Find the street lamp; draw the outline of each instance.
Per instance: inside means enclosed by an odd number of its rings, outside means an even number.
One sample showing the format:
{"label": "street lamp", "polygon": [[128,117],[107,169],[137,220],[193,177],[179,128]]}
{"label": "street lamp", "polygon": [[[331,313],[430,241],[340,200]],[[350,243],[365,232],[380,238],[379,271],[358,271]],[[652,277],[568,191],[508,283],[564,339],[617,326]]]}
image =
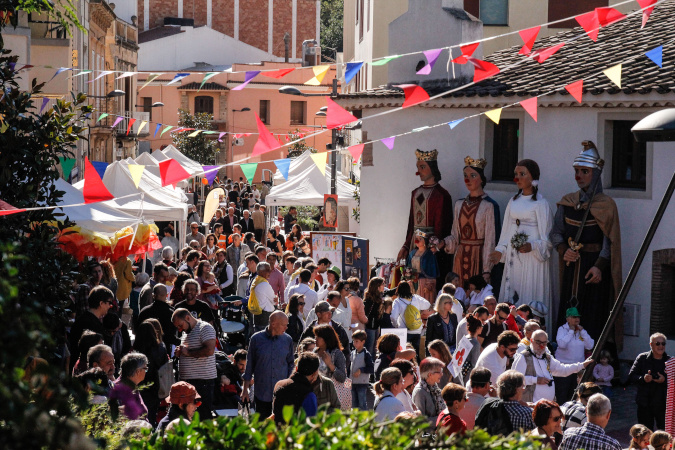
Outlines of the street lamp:
{"label": "street lamp", "polygon": [[[117,89],[111,91],[104,96],[89,95],[86,97],[97,99],[106,99],[106,113],[108,109],[108,100],[112,98],[120,97],[126,95],[125,91]],[[91,144],[91,138],[89,138],[87,144],[87,156],[91,156],[90,148]],[[91,134],[91,125],[88,125],[89,137]],[[106,116],[105,121],[107,127],[108,124],[108,119]]]}
{"label": "street lamp", "polygon": [[[322,110],[325,108],[327,109],[327,107],[322,107],[319,111],[315,113],[314,122],[314,129],[316,129],[316,118],[319,117],[326,117],[326,111]],[[316,133],[313,138],[313,146],[316,150]]]}
{"label": "street lamp", "polygon": [[[641,266],[652,241],[675,190],[675,171],[665,192],[655,215],[639,250],[614,304],[613,308],[593,351],[592,358],[598,362],[600,351],[604,346],[619,314],[623,309],[624,303]],[[631,130],[637,142],[675,142],[675,109],[671,108],[655,112],[640,120]],[[592,373],[592,365],[584,370],[582,381],[589,381]]]}
{"label": "street lamp", "polygon": [[[232,122],[231,133],[234,134],[235,128],[235,117],[234,113],[239,112],[247,112],[252,110],[248,107],[243,107],[245,108],[239,109],[240,110],[234,109],[232,110],[233,114]],[[231,163],[234,159],[234,154],[233,156],[234,150],[233,151],[234,146],[234,139],[230,139],[230,161]],[[232,171],[232,175],[234,178],[234,170],[233,166],[231,170]]]}

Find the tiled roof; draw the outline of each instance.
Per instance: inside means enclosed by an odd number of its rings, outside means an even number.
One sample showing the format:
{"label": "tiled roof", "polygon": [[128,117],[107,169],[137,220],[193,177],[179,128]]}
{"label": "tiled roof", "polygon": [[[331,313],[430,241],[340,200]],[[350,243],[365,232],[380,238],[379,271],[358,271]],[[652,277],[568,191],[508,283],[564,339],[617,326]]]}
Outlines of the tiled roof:
{"label": "tiled roof", "polygon": [[[645,94],[652,92],[663,94],[675,91],[675,45],[663,45],[663,68],[659,68],[644,53],[675,38],[675,1],[663,1],[657,5],[644,29],[641,29],[642,14],[638,13],[601,29],[596,43],[585,35],[571,41],[585,31],[580,27],[536,40],[534,51],[563,43],[567,44],[542,64],[518,54],[521,45],[495,52],[484,59],[497,65],[502,71],[498,75],[443,97],[510,97],[514,96],[523,97],[537,95],[556,89],[555,93],[569,95],[563,86],[584,79],[584,92],[596,95],[604,93]],[[359,93],[339,95],[344,99],[403,97],[403,91],[391,85],[402,82]],[[419,83],[432,96],[462,85],[471,80],[465,79],[446,80],[438,79]],[[600,72],[622,62],[622,90]],[[624,61],[634,56],[638,57],[628,63]],[[517,67],[508,67],[518,63]]]}
{"label": "tiled roof", "polygon": [[156,28],[141,32],[138,36],[139,43],[143,43],[182,33],[183,32],[180,27],[176,26],[162,26]]}
{"label": "tiled roof", "polygon": [[[227,87],[215,82],[206,82],[201,88],[201,90],[229,90]],[[180,90],[200,90],[201,82],[191,82],[181,86],[177,88]]]}

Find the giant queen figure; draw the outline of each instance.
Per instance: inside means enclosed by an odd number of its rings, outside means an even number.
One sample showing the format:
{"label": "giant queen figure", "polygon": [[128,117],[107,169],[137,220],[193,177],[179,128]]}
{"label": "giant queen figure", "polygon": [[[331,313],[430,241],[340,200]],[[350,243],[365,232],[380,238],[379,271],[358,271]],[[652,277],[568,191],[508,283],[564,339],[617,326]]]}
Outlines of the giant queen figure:
{"label": "giant queen figure", "polygon": [[[584,320],[585,327],[590,336],[597,341],[601,333],[619,292],[622,280],[621,243],[618,209],[612,198],[603,193],[601,175],[604,164],[594,143],[590,141],[583,141],[583,151],[574,160],[573,165],[575,177],[579,190],[566,195],[559,201],[550,238],[560,257],[560,286],[561,293],[558,311],[558,325],[565,324],[565,310],[570,307],[576,307]],[[623,326],[621,313],[610,337],[620,352],[623,342]]]}

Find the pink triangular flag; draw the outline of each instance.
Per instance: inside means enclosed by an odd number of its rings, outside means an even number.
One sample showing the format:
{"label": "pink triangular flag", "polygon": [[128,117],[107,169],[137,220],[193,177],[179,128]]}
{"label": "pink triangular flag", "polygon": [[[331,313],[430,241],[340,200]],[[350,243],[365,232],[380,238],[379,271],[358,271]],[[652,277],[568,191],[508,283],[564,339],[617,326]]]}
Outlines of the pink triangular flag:
{"label": "pink triangular flag", "polygon": [[363,152],[365,144],[359,144],[351,146],[348,149],[352,157],[355,162],[360,158]]}
{"label": "pink triangular flag", "polygon": [[534,120],[536,123],[537,121],[537,103],[538,97],[532,97],[532,98],[525,100],[521,101],[520,103],[523,108],[527,111]]}
{"label": "pink triangular flag", "polygon": [[416,74],[425,75],[429,75],[441,53],[443,49],[435,49],[433,50],[428,50],[423,52],[427,60],[427,64],[421,69]]}
{"label": "pink triangular flag", "polygon": [[26,209],[20,209],[13,206],[8,203],[1,200],[0,201],[0,216],[8,215],[26,211]]}
{"label": "pink triangular flag", "polygon": [[597,41],[600,24],[597,15],[596,11],[591,11],[577,16],[576,15],[575,19],[583,28],[586,32],[589,37],[595,42]]}
{"label": "pink triangular flag", "polygon": [[126,135],[129,135],[129,133],[133,125],[137,119],[131,118],[130,117],[129,122],[126,132]]}
{"label": "pink triangular flag", "polygon": [[473,58],[468,58],[469,62],[474,66],[474,77],[473,82],[476,83],[499,73],[500,69],[495,65],[489,62]]}
{"label": "pink triangular flag", "polygon": [[262,122],[257,114],[254,112],[255,117],[256,119],[259,136],[257,141],[253,149],[252,156],[255,156],[272,151],[280,147],[279,143],[269,131]]}
{"label": "pink triangular flag", "polygon": [[111,128],[115,128],[123,119],[123,117],[118,116],[113,124]]}
{"label": "pink triangular flag", "polygon": [[179,162],[174,159],[167,159],[159,163],[160,174],[162,182],[162,186],[173,185],[175,189],[178,182],[190,177],[190,174],[181,166]]}
{"label": "pink triangular flag", "polygon": [[84,180],[83,195],[85,203],[91,203],[110,200],[114,198],[102,181],[98,173],[89,159],[85,155],[85,167]]}
{"label": "pink triangular flag", "polygon": [[542,26],[537,26],[535,27],[519,31],[519,34],[525,43],[519,52],[519,54],[526,55],[530,53],[535,42],[539,32]]}
{"label": "pink triangular flag", "polygon": [[452,60],[453,63],[466,64],[477,48],[480,44],[480,41],[475,43],[460,46],[461,56],[458,57]]}
{"label": "pink triangular flag", "polygon": [[430,98],[427,92],[421,87],[417,85],[411,84],[405,84],[403,85],[398,85],[394,86],[400,88],[404,90],[405,99],[402,105],[402,108],[406,108],[424,102]]}
{"label": "pink triangular flag", "polygon": [[389,150],[393,150],[394,144],[396,137],[394,136],[386,138],[380,140]]}
{"label": "pink triangular flag", "polygon": [[654,6],[657,2],[657,0],[636,0],[640,6],[643,11],[642,22],[642,28],[644,28],[650,16],[654,9]]}
{"label": "pink triangular flag", "polygon": [[533,52],[531,56],[536,62],[542,63],[546,60],[552,56],[561,48],[566,44],[561,42],[560,44]]}
{"label": "pink triangular flag", "polygon": [[326,120],[326,124],[328,129],[333,129],[347,124],[358,120],[357,118],[347,111],[340,106],[330,98],[326,96],[327,103]]}
{"label": "pink triangular flag", "polygon": [[245,74],[245,81],[241,84],[238,86],[234,88],[232,88],[233,91],[237,90],[241,90],[257,76],[260,72],[261,71],[247,71]]}
{"label": "pink triangular flag", "polygon": [[578,81],[570,84],[564,87],[580,104],[582,101],[583,83],[583,79]]}

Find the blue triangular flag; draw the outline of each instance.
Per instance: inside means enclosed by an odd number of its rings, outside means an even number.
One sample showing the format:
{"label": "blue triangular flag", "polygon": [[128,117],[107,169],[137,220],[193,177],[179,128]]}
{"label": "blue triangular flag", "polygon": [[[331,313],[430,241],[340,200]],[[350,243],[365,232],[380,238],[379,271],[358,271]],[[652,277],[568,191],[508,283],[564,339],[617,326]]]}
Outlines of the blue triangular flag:
{"label": "blue triangular flag", "polygon": [[91,162],[101,179],[103,179],[107,166],[108,168],[109,163],[105,162],[91,161]]}
{"label": "blue triangular flag", "polygon": [[49,81],[50,81],[56,77],[56,76],[65,71],[69,71],[73,69],[71,68],[70,68],[63,67],[59,68]]}
{"label": "blue triangular flag", "polygon": [[345,83],[348,84],[356,75],[364,64],[363,62],[349,62],[351,63],[347,63],[345,73]]}
{"label": "blue triangular flag", "polygon": [[288,181],[289,170],[291,161],[290,159],[280,159],[278,160],[274,160],[274,162],[276,166],[286,181]]}
{"label": "blue triangular flag", "polygon": [[185,78],[191,74],[187,73],[177,73],[172,81],[167,84],[167,86],[172,84],[176,83],[184,78]]}
{"label": "blue triangular flag", "polygon": [[662,68],[662,46],[659,46],[645,53],[646,56],[661,68]]}
{"label": "blue triangular flag", "polygon": [[455,128],[460,123],[465,119],[463,117],[462,119],[458,119],[450,122],[448,122],[449,127],[450,125],[451,130]]}
{"label": "blue triangular flag", "polygon": [[158,123],[155,130],[153,137],[153,138],[155,137],[157,133],[160,129],[162,125],[161,123]]}

